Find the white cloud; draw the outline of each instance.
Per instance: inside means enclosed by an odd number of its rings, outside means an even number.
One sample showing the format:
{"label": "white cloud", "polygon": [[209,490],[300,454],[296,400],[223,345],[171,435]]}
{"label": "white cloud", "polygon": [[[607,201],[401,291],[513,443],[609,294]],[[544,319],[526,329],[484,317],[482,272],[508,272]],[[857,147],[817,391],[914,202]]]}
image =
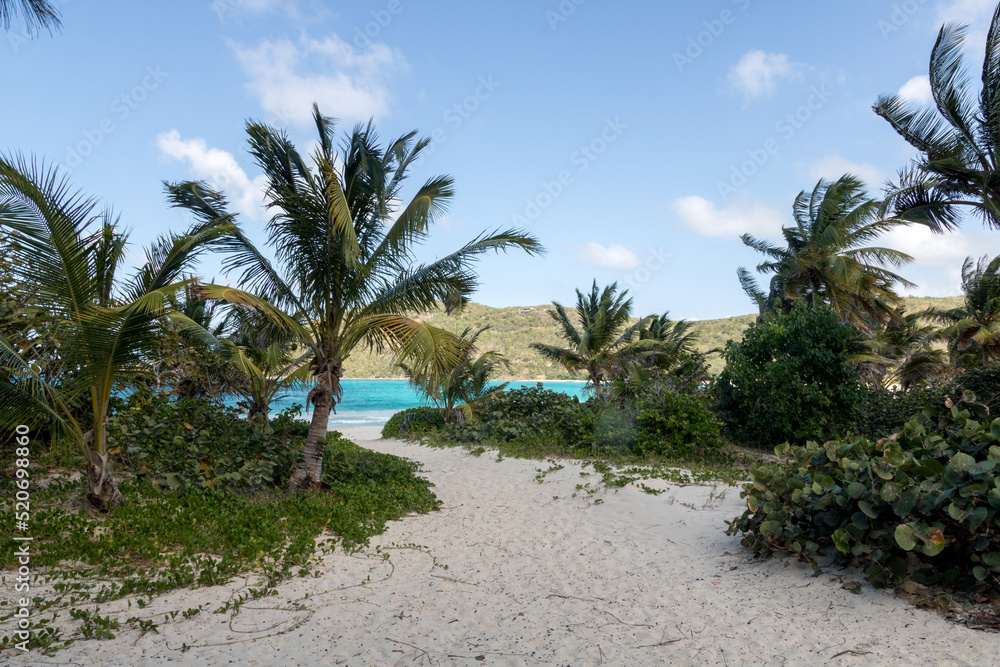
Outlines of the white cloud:
{"label": "white cloud", "polygon": [[981,66],[986,44],[989,25],[996,7],[996,0],[948,0],[937,5],[937,18],[935,30],[945,23],[954,22],[969,26],[965,43],[965,51],[972,56],[978,57],[977,63]]}
{"label": "white cloud", "polygon": [[317,101],[323,114],[348,122],[362,121],[388,114],[390,95],[383,82],[387,74],[406,67],[406,60],[399,51],[381,43],[374,43],[362,52],[356,51],[352,46],[332,33],[325,38],[317,40],[304,35],[296,44],[289,39],[265,40],[257,48],[244,48],[234,42],[230,45],[250,81],[245,86],[258,100],[264,110],[274,115],[279,122],[307,126],[312,123],[312,104]]}
{"label": "white cloud", "polygon": [[927,266],[937,268],[954,269],[957,276],[965,257],[979,254],[973,240],[964,231],[955,231],[942,234],[934,234],[924,225],[911,225],[906,227],[895,229],[885,234],[878,240],[877,245],[897,249],[914,257],[914,261],[906,266],[915,267]]}
{"label": "white cloud", "polygon": [[728,81],[731,87],[737,91],[742,93],[746,104],[759,97],[773,93],[779,80],[795,75],[800,66],[792,62],[786,54],[768,53],[762,50],[752,50],[744,54],[728,74]]}
{"label": "white cloud", "polygon": [[681,224],[707,236],[730,237],[748,233],[755,235],[779,235],[782,226],[786,221],[784,216],[774,209],[755,201],[745,200],[735,201],[721,209],[711,202],[699,196],[689,196],[675,200],[672,205],[673,210],[679,218]]}
{"label": "white cloud", "polygon": [[621,245],[615,244],[605,247],[592,241],[578,250],[578,259],[585,264],[605,268],[627,271],[638,269],[642,264],[635,254]]}
{"label": "white cloud", "polygon": [[916,287],[905,290],[906,294],[929,296],[951,296],[961,294],[961,267],[966,257],[982,255],[990,244],[981,232],[960,230],[941,234],[934,234],[927,228],[921,225],[912,225],[896,229],[882,236],[874,245],[893,248],[911,255],[915,259],[895,271],[915,283]]}
{"label": "white cloud", "polygon": [[237,162],[232,154],[217,148],[208,147],[204,139],[199,138],[183,140],[177,130],[173,129],[157,136],[156,141],[157,146],[164,154],[187,163],[192,175],[197,179],[207,181],[212,188],[223,191],[236,211],[257,220],[267,218],[263,205],[263,196],[266,186],[266,179],[262,174],[251,180]]}
{"label": "white cloud", "polygon": [[932,92],[928,75],[919,75],[910,79],[899,89],[898,94],[903,100],[914,104],[925,105],[932,102]]}
{"label": "white cloud", "polygon": [[878,190],[886,180],[886,176],[877,168],[868,163],[856,163],[841,157],[838,153],[823,158],[816,162],[810,170],[811,176],[815,179],[835,180],[846,174],[853,174],[862,180],[870,190]]}

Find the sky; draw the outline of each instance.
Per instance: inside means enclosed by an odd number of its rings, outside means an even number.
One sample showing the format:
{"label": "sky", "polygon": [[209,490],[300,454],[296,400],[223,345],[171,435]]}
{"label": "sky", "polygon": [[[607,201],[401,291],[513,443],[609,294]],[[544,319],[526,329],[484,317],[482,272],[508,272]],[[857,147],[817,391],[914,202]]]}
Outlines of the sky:
{"label": "sky", "polygon": [[[476,301],[497,307],[575,301],[575,290],[616,282],[632,294],[635,314],[670,312],[674,318],[709,319],[755,312],[737,280],[737,268],[753,268],[763,259],[739,240],[742,233],[778,240],[797,193],[849,172],[861,177],[874,197],[917,154],[871,108],[881,94],[900,94],[916,106],[929,103],[928,61],[939,27],[950,20],[970,25],[965,55],[973,85],[982,63],[986,31],[996,0],[845,0],[833,3],[745,0],[652,3],[585,0],[511,0],[491,3],[361,0],[345,4],[312,0],[179,0],[169,3],[57,0],[63,30],[32,37],[16,22],[0,38],[4,100],[0,105],[0,152],[23,154],[58,166],[75,187],[113,209],[130,233],[133,262],[160,233],[185,230],[192,219],[165,203],[163,181],[202,179],[225,191],[248,234],[265,247],[268,215],[262,207],[263,176],[246,152],[245,122],[252,118],[286,130],[304,153],[316,140],[310,114],[314,102],[345,131],[370,118],[385,141],[415,130],[432,140],[424,158],[411,170],[410,191],[437,174],[453,176],[457,194],[418,253],[419,262],[445,255],[482,232],[519,226],[538,237],[548,251],[543,258],[514,253],[482,258]],[[937,236],[918,226],[895,231],[881,242],[915,257],[898,272],[917,285],[908,294],[938,296],[960,294],[960,269],[965,256],[1000,255],[1000,235],[970,218],[957,232]],[[223,283],[219,259],[207,257],[198,271]]]}

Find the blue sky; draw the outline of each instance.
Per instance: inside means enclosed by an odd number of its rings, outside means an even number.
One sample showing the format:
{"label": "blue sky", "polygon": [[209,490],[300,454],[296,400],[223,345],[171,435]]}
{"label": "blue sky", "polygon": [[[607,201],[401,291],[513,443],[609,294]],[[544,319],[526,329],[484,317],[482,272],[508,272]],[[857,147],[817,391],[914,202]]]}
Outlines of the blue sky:
{"label": "blue sky", "polygon": [[[414,186],[441,172],[456,178],[456,198],[421,253],[422,260],[445,254],[484,230],[524,225],[548,247],[546,257],[490,256],[480,264],[482,285],[474,300],[494,306],[573,302],[575,289],[616,281],[634,295],[637,313],[670,311],[675,318],[705,319],[753,312],[736,279],[737,266],[755,267],[760,257],[739,242],[741,232],[775,239],[789,218],[795,193],[850,171],[865,179],[873,196],[915,153],[870,108],[880,94],[903,94],[918,105],[927,102],[927,62],[938,29],[945,20],[971,24],[967,60],[973,75],[981,67],[985,34],[995,0],[847,0],[833,4],[726,0],[680,3],[514,0],[502,3],[390,0],[338,3],[307,0],[221,0],[156,3],[55,1],[63,16],[63,31],[27,40],[20,24],[0,36],[5,101],[0,107],[0,150],[22,152],[62,165],[75,186],[114,207],[132,232],[133,253],[166,229],[183,230],[190,220],[165,205],[161,182],[201,177],[226,190],[249,233],[263,243],[266,215],[260,206],[261,176],[246,153],[244,122],[252,117],[287,129],[301,149],[315,140],[308,114],[313,100],[344,129],[371,116],[386,139],[415,129],[433,139],[432,150],[411,175]],[[955,295],[964,256],[1000,253],[1000,234],[969,220],[959,232],[936,237],[919,228],[902,229],[884,242],[916,257],[899,272],[918,285],[911,294]],[[209,258],[200,269],[208,278],[218,271],[218,262]]]}

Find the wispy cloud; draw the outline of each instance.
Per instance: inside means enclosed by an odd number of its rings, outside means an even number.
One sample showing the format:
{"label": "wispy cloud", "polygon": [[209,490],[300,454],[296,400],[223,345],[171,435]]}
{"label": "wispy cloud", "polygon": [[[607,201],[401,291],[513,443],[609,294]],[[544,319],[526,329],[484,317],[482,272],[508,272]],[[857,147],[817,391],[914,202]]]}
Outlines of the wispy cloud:
{"label": "wispy cloud", "polygon": [[773,94],[779,81],[796,75],[802,66],[792,62],[786,54],[776,53],[769,53],[762,50],[751,50],[743,55],[737,63],[729,72],[727,77],[730,87],[743,95],[745,105],[760,97]]}
{"label": "wispy cloud", "polygon": [[969,26],[966,42],[966,52],[979,58],[978,63],[982,63],[989,26],[996,6],[996,0],[948,0],[937,5],[937,24],[941,24],[949,22],[953,22]]}
{"label": "wispy cloud", "polygon": [[613,244],[607,247],[601,245],[595,242],[591,242],[578,249],[577,254],[580,261],[584,264],[597,267],[627,271],[635,270],[642,265],[637,256],[631,251],[619,244]]}
{"label": "wispy cloud", "polygon": [[262,174],[251,180],[231,153],[207,145],[203,138],[182,139],[178,131],[173,129],[157,136],[156,141],[157,147],[166,155],[186,163],[195,179],[204,180],[213,188],[223,191],[232,204],[234,210],[255,220],[261,220],[267,218],[263,204],[263,196],[266,186],[266,179]]}
{"label": "wispy cloud", "polygon": [[815,180],[824,179],[831,181],[838,179],[846,174],[851,174],[861,179],[870,190],[877,190],[885,183],[886,177],[882,171],[869,163],[857,163],[844,158],[837,153],[820,159],[810,168],[810,174]]}
{"label": "wispy cloud", "polygon": [[229,44],[249,79],[246,87],[258,100],[264,110],[274,115],[279,121],[306,127],[312,122],[311,109],[314,102],[318,103],[323,113],[348,122],[363,121],[388,115],[391,98],[384,81],[390,73],[404,69],[408,66],[402,53],[382,43],[374,43],[360,52],[336,35],[332,34],[322,39],[313,39],[304,35],[297,43],[287,39],[265,40],[254,48],[245,48],[235,43]]}
{"label": "wispy cloud", "polygon": [[736,201],[722,208],[718,208],[715,204],[699,196],[689,196],[675,200],[672,205],[672,209],[677,216],[681,224],[707,236],[728,237],[738,236],[744,233],[759,235],[773,235],[779,233],[786,217],[774,209],[759,202],[746,199]]}

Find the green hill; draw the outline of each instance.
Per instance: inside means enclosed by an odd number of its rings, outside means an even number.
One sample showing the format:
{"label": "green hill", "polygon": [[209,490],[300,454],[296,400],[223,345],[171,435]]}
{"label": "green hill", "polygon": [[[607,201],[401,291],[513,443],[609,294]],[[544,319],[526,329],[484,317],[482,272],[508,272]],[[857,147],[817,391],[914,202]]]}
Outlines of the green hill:
{"label": "green hill", "polygon": [[[540,357],[529,345],[534,342],[562,344],[558,328],[547,311],[552,309],[551,305],[523,307],[494,308],[471,302],[461,313],[448,316],[442,311],[418,316],[419,320],[459,333],[466,327],[480,328],[489,324],[491,328],[480,337],[479,349],[502,352],[511,362],[512,372],[508,379],[525,380],[581,379],[571,375],[561,367]],[[740,339],[744,330],[756,319],[755,313],[721,319],[694,321],[694,330],[699,334],[698,347],[702,351],[724,347],[727,341]],[[345,362],[345,378],[396,378],[402,376],[387,357],[378,357],[359,349]],[[930,307],[945,308],[957,307],[962,301],[961,297],[912,297],[906,299],[907,311],[914,312]],[[712,372],[721,371],[721,360],[718,355],[711,355]]]}

